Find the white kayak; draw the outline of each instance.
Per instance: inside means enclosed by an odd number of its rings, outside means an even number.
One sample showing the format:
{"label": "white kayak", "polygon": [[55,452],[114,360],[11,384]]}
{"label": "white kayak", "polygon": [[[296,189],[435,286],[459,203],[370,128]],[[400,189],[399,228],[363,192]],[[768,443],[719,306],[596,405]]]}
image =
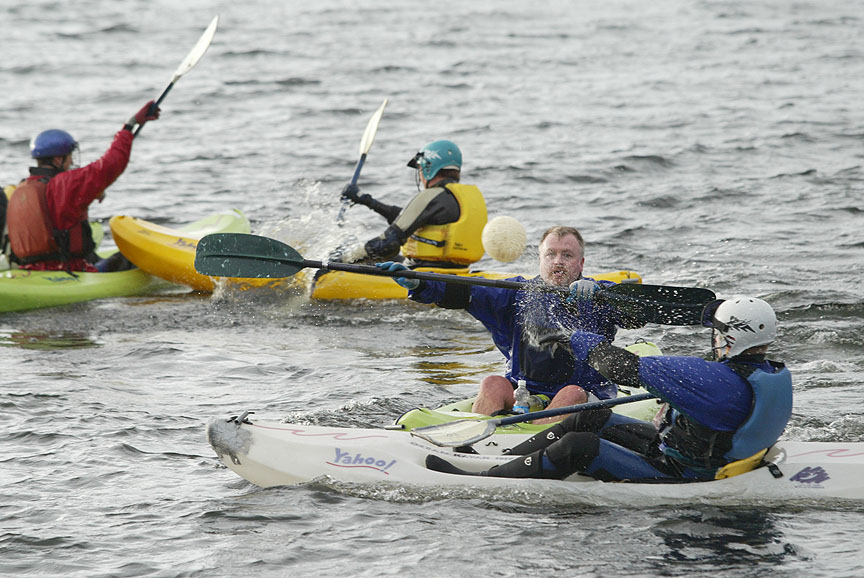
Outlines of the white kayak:
{"label": "white kayak", "polygon": [[243,478],[261,487],[297,484],[322,478],[351,483],[387,483],[423,487],[441,487],[498,488],[553,493],[558,500],[580,503],[639,504],[662,504],[686,501],[718,501],[726,503],[802,500],[864,500],[864,443],[806,442],[780,441],[769,451],[765,460],[771,464],[734,477],[709,482],[689,483],[607,483],[576,474],[565,481],[503,478],[448,474],[426,469],[426,455],[435,454],[468,471],[483,471],[514,458],[500,453],[527,438],[528,434],[497,433],[475,445],[476,450],[489,453],[470,454],[435,446],[406,432],[386,429],[358,429],[304,425],[251,419],[248,413],[238,417],[212,419],[207,426],[208,441],[225,465]]}

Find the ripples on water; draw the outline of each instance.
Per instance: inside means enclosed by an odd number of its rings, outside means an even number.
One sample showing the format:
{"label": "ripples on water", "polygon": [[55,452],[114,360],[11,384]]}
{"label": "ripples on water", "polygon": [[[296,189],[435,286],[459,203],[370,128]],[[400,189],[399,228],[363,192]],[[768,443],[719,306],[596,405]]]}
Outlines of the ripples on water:
{"label": "ripples on water", "polygon": [[[795,374],[796,408],[786,436],[801,440],[864,440],[859,401],[862,370],[862,119],[861,16],[843,2],[606,3],[578,7],[560,0],[532,6],[514,2],[452,4],[427,10],[391,2],[330,0],[302,7],[265,0],[251,3],[119,4],[96,0],[87,4],[27,3],[0,9],[5,39],[0,69],[5,101],[0,113],[0,178],[4,184],[23,177],[28,139],[40,129],[63,126],[81,141],[83,162],[95,160],[124,120],[161,89],[215,12],[223,18],[215,43],[198,67],[181,80],[163,104],[163,116],[137,138],[131,164],[91,217],[131,214],[171,225],[236,206],[248,214],[255,231],[284,240],[314,260],[348,238],[364,239],[383,228],[380,219],[359,207],[351,208],[345,229],[334,229],[338,192],[354,170],[359,140],[369,115],[386,96],[391,99],[360,181],[363,190],[391,203],[404,203],[414,187],[406,159],[429,139],[452,137],[464,150],[466,179],[485,190],[492,215],[511,214],[525,224],[531,241],[523,259],[509,267],[528,273],[536,269],[536,238],[551,224],[575,224],[587,235],[589,272],[631,268],[651,283],[708,286],[720,294],[753,293],[775,304],[782,324],[777,353]],[[329,425],[378,426],[419,404],[435,405],[470,395],[483,375],[500,370],[500,358],[483,331],[463,314],[401,303],[323,303],[221,292],[212,298],[173,292],[0,317],[2,461],[0,465],[0,575],[88,576],[305,575],[501,575],[859,575],[860,508],[853,504],[739,505],[683,504],[678,508],[577,504],[548,495],[360,486],[325,481],[292,488],[256,489],[220,466],[204,440],[203,423],[212,416],[253,409],[259,416]],[[689,328],[651,327],[621,334],[622,342],[643,336],[673,354],[707,350],[708,336]]]}

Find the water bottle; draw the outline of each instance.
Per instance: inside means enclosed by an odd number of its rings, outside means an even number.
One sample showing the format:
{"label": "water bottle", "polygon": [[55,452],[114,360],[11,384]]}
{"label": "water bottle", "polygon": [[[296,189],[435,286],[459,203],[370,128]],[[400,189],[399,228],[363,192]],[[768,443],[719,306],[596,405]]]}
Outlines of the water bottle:
{"label": "water bottle", "polygon": [[527,389],[525,380],[517,380],[517,387],[514,393],[515,399],[515,403],[513,408],[513,412],[519,414],[524,414],[530,412],[530,395]]}

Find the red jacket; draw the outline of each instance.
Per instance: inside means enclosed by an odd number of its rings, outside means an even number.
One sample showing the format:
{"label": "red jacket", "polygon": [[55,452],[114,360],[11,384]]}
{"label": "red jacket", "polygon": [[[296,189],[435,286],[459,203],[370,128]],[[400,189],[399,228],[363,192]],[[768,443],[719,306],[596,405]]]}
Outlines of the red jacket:
{"label": "red jacket", "polygon": [[[132,132],[124,128],[117,132],[110,147],[100,159],[83,167],[62,172],[51,178],[47,185],[46,196],[46,206],[50,223],[55,229],[63,231],[73,231],[81,227],[81,223],[88,220],[88,208],[93,201],[101,197],[107,187],[111,185],[124,171],[129,160],[133,138]],[[97,271],[84,257],[76,257],[66,261],[44,261],[23,265],[22,268],[37,270]],[[9,227],[11,250],[15,252],[14,234],[15,222],[10,218]],[[15,202],[15,193],[10,201],[10,216]],[[29,179],[39,179],[38,174]]]}

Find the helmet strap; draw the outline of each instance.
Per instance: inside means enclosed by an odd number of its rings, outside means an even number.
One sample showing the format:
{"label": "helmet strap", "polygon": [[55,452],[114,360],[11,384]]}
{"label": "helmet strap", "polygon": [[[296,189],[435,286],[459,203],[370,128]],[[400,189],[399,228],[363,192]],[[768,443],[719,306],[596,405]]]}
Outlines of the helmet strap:
{"label": "helmet strap", "polygon": [[[716,361],[720,361],[726,359],[731,346],[726,343],[725,339],[722,335],[716,328],[712,328],[711,337],[711,348],[713,359]],[[718,346],[718,336],[723,339],[723,346]]]}

